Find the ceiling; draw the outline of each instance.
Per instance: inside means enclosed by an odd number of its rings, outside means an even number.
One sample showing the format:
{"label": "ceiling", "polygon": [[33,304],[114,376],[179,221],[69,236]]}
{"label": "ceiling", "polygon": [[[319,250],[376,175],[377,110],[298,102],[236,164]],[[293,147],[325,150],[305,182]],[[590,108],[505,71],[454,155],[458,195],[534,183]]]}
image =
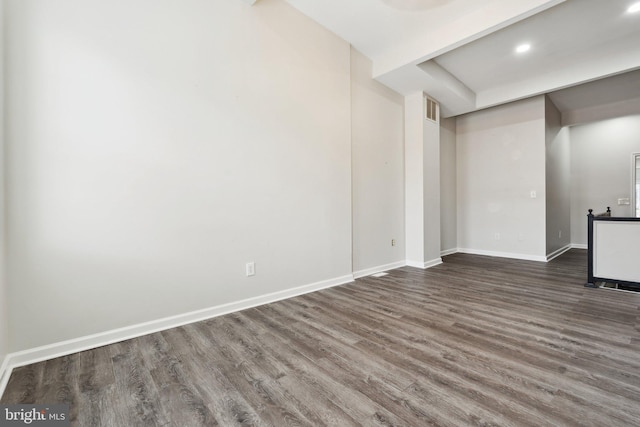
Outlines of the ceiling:
{"label": "ceiling", "polygon": [[[639,0],[296,0],[286,0],[293,6],[347,41],[372,60],[374,78],[404,95],[423,90],[440,102],[443,118],[549,92],[553,101],[561,111],[591,107],[599,103],[617,103],[640,97],[640,68],[640,12],[630,13],[626,10]],[[530,44],[530,51],[517,54],[515,47],[524,43]]]}

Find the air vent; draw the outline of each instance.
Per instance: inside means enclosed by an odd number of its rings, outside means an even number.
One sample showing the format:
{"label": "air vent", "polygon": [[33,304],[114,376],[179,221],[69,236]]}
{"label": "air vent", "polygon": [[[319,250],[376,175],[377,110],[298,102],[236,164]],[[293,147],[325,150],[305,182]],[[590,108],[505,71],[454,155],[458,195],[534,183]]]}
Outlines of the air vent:
{"label": "air vent", "polygon": [[436,101],[428,97],[425,97],[425,118],[431,120],[435,122],[437,122],[438,118],[437,117],[438,105]]}
{"label": "air vent", "polygon": [[378,273],[372,274],[371,277],[377,277],[375,278],[383,277],[389,274],[385,272],[380,272]]}

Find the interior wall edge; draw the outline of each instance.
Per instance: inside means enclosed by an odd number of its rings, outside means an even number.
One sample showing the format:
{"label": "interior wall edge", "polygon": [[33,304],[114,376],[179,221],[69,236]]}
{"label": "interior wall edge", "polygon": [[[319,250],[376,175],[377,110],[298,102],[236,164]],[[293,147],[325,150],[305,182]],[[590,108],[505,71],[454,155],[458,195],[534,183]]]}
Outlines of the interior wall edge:
{"label": "interior wall edge", "polygon": [[442,250],[441,253],[441,257],[454,254],[459,252],[458,248],[449,248],[451,249]]}
{"label": "interior wall edge", "polygon": [[467,254],[488,256],[504,258],[510,258],[515,259],[532,261],[547,262],[547,256],[542,256],[516,253],[493,251],[479,250],[468,248],[459,248],[458,252]]}
{"label": "interior wall edge", "polygon": [[9,366],[9,362],[10,358],[7,354],[0,365],[0,399],[4,392],[9,380],[13,368]]}
{"label": "interior wall edge", "polygon": [[422,269],[426,269],[439,265],[443,263],[442,258],[438,257],[440,258],[438,258],[423,262],[408,260],[407,259],[406,265],[410,267],[413,267]]}
{"label": "interior wall edge", "polygon": [[547,254],[546,259],[547,263],[548,262],[558,257],[571,249],[572,249],[572,244],[569,244],[551,253]]}

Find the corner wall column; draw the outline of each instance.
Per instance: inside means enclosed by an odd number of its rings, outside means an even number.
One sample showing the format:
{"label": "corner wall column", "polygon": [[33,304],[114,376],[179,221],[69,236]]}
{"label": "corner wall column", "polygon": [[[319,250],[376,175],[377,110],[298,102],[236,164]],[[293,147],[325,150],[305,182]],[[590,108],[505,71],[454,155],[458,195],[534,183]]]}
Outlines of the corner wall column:
{"label": "corner wall column", "polygon": [[421,92],[405,96],[405,223],[407,264],[414,267],[427,268],[441,263],[440,250],[440,142],[439,109],[436,103],[436,122],[426,118],[425,109],[427,96]]}

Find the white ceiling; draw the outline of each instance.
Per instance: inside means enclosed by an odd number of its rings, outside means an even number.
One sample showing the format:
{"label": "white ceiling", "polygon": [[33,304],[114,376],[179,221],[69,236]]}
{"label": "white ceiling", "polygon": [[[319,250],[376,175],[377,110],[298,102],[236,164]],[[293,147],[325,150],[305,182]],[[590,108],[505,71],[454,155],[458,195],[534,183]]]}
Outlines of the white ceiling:
{"label": "white ceiling", "polygon": [[[640,69],[640,13],[629,14],[626,9],[637,0],[287,0],[291,5],[343,38],[372,60],[374,78],[404,95],[423,90],[440,102],[443,118],[535,95],[555,92],[551,98],[561,111],[584,108],[598,102],[618,102],[634,97],[640,97],[640,73],[636,72],[610,80],[614,84],[592,83],[579,88],[558,90]],[[523,55],[515,52],[516,44],[531,43],[531,50]]]}

